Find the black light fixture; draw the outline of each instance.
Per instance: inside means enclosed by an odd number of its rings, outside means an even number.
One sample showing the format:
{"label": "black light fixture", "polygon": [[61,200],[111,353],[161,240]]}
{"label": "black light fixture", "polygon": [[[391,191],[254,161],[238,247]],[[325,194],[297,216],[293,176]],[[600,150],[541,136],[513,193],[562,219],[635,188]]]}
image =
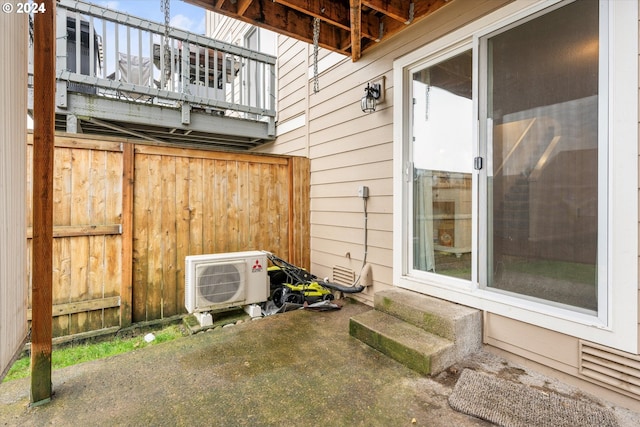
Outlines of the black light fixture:
{"label": "black light fixture", "polygon": [[377,83],[367,83],[367,87],[364,89],[365,93],[361,100],[361,107],[362,111],[367,113],[371,113],[375,111],[378,99],[380,99],[381,95],[381,84]]}

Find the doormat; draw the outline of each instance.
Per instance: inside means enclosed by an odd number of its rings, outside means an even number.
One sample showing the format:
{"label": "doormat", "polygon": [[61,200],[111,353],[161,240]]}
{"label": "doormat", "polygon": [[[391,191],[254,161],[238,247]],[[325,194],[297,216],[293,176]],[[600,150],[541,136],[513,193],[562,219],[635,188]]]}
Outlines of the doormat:
{"label": "doormat", "polygon": [[561,427],[591,426],[604,427],[618,427],[618,421],[610,410],[596,405],[574,400],[555,393],[546,393],[528,386],[469,369],[464,369],[449,398],[449,403],[452,408],[460,412],[483,419],[503,427],[529,427],[538,426]]}

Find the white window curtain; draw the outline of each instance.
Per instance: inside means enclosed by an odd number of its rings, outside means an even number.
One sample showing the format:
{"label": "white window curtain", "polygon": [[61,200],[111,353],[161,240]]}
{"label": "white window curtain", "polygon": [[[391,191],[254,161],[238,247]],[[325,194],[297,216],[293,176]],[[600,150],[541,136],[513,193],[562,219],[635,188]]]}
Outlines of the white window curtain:
{"label": "white window curtain", "polygon": [[435,272],[435,268],[433,228],[433,174],[430,170],[416,169],[414,176],[414,186],[415,192],[414,197],[415,221],[414,228],[415,232],[414,241],[414,268],[418,270]]}

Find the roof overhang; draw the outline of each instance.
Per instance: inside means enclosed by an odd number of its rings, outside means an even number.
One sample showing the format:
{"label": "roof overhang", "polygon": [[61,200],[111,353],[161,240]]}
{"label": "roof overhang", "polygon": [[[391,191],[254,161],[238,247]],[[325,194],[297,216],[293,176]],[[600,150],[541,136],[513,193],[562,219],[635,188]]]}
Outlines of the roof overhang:
{"label": "roof overhang", "polygon": [[379,42],[385,40],[402,31],[430,15],[453,0],[185,0],[186,2],[220,14],[246,22],[259,27],[268,29],[313,44],[313,18],[320,18],[319,46],[351,57],[354,62],[358,60],[364,52],[372,48]]}

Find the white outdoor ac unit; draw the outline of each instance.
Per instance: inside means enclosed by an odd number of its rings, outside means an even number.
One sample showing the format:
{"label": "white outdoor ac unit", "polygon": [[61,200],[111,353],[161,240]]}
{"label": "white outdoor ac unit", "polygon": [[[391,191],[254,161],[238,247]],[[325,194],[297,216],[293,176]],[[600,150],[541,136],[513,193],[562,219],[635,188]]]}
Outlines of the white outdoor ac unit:
{"label": "white outdoor ac unit", "polygon": [[258,303],[266,301],[269,295],[269,283],[267,273],[267,259],[265,253],[258,251],[240,252],[186,256],[185,261],[185,306],[189,313],[193,313],[218,310]]}

